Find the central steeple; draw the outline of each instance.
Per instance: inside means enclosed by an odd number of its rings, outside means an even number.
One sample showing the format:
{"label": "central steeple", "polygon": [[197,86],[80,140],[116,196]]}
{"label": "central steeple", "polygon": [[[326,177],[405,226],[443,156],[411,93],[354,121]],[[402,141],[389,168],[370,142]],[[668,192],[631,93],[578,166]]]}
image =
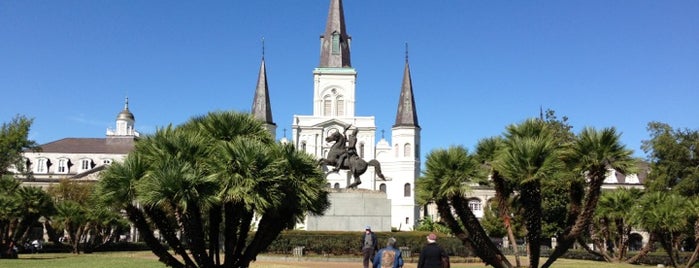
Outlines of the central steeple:
{"label": "central steeple", "polygon": [[350,44],[351,38],[346,32],[344,14],[342,0],[331,0],[328,15],[325,31],[321,37],[321,43],[320,68],[338,68],[351,67],[350,54]]}

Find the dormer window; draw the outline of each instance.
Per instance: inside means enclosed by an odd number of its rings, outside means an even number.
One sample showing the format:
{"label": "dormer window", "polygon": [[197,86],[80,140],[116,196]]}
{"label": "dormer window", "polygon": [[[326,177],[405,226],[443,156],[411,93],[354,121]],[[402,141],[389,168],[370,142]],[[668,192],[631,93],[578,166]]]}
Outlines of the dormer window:
{"label": "dormer window", "polygon": [[86,171],[92,168],[93,166],[93,161],[90,159],[84,159],[80,160],[80,172]]}
{"label": "dormer window", "polygon": [[49,162],[47,158],[38,158],[36,162],[35,170],[34,172],[39,174],[43,174],[48,172],[48,162]]}
{"label": "dormer window", "polygon": [[62,174],[68,173],[69,169],[69,160],[64,158],[63,159],[59,159],[58,162],[57,173],[64,173]]}

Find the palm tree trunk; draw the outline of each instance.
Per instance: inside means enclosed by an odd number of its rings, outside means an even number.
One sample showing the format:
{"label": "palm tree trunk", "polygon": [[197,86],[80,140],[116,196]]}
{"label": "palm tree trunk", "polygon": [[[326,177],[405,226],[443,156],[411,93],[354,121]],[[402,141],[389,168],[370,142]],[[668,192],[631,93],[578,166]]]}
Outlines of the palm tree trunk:
{"label": "palm tree trunk", "polygon": [[190,250],[200,267],[208,268],[214,266],[211,258],[207,255],[206,248],[206,244],[201,215],[200,206],[193,200],[189,200],[187,206],[187,210],[185,214],[185,226],[186,234],[190,242]]}
{"label": "palm tree trunk", "polygon": [[451,199],[452,204],[458,209],[455,210],[465,228],[469,233],[472,241],[477,245],[474,249],[479,257],[488,265],[492,265],[495,267],[512,267],[508,260],[495,245],[490,239],[478,220],[468,206],[468,202],[459,196]]}
{"label": "palm tree trunk", "polygon": [[541,207],[541,194],[540,183],[537,181],[531,181],[522,185],[522,200],[524,205],[525,215],[525,219],[527,230],[527,239],[529,250],[530,268],[537,268],[539,264],[540,253],[541,223],[542,216]]}
{"label": "palm tree trunk", "polygon": [[240,224],[239,217],[242,210],[239,206],[231,202],[224,202],[224,217],[225,221],[224,226],[224,259],[223,268],[232,268],[236,262],[236,259],[234,254],[235,250],[235,246],[237,243],[237,235]]}
{"label": "palm tree trunk", "polygon": [[132,204],[128,204],[126,208],[127,215],[130,220],[138,230],[141,234],[144,240],[151,250],[159,259],[159,261],[163,263],[168,266],[175,268],[185,268],[184,264],[182,263],[169,253],[167,249],[161,245],[157,239],[153,236],[153,232],[151,229],[142,212]]}
{"label": "palm tree trunk", "polygon": [[147,206],[143,208],[145,212],[154,224],[159,231],[161,237],[164,238],[168,245],[174,250],[176,254],[180,255],[184,262],[187,267],[196,267],[196,265],[189,255],[186,249],[180,240],[177,236],[175,230],[174,224],[170,222],[168,216],[161,209],[151,206]]}
{"label": "palm tree trunk", "polygon": [[209,210],[209,252],[212,259],[216,266],[220,266],[220,245],[219,240],[220,230],[220,226],[222,219],[222,209],[221,205],[213,205]]}
{"label": "palm tree trunk", "polygon": [[503,177],[501,177],[498,171],[494,170],[491,177],[494,183],[494,187],[496,192],[496,199],[498,203],[498,209],[508,234],[508,238],[512,246],[515,257],[516,267],[521,267],[521,263],[517,243],[511,223],[510,210],[509,211],[508,199],[511,192],[506,189],[506,183]]}
{"label": "palm tree trunk", "polygon": [[677,261],[675,257],[673,248],[672,247],[672,239],[671,237],[669,238],[664,235],[660,237],[659,241],[664,249],[668,255],[670,260],[670,263],[671,267],[677,267]]}

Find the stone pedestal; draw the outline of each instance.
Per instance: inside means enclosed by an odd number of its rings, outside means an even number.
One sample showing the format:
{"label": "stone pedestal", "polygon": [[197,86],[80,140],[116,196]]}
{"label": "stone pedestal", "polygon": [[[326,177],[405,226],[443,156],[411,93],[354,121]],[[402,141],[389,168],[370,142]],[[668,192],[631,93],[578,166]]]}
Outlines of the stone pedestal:
{"label": "stone pedestal", "polygon": [[373,231],[386,232],[391,231],[391,202],[383,192],[363,189],[331,189],[330,200],[331,205],[323,216],[315,216],[311,215],[307,216],[305,229],[309,231],[363,231],[367,225],[371,227]]}

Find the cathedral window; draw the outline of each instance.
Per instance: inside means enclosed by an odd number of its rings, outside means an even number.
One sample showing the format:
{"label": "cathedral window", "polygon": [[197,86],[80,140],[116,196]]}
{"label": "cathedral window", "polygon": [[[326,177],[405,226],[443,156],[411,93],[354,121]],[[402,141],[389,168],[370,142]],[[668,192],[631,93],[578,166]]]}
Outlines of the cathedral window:
{"label": "cathedral window", "polygon": [[326,186],[326,188],[331,188],[332,184],[331,186],[331,183],[327,183]]}
{"label": "cathedral window", "polygon": [[387,189],[386,189],[387,187],[385,183],[381,183],[379,186],[379,191],[385,193],[386,193]]}
{"label": "cathedral window", "polygon": [[362,158],[366,157],[364,155],[364,153],[365,146],[364,142],[360,142],[359,147],[359,156]]}
{"label": "cathedral window", "polygon": [[394,146],[394,152],[396,159],[399,155],[399,146],[400,145],[396,144]]}
{"label": "cathedral window", "polygon": [[344,99],[342,96],[338,96],[337,98],[336,109],[336,115],[339,116],[344,116],[345,114],[345,106]]}
{"label": "cathedral window", "polygon": [[306,150],[307,144],[304,140],[301,144],[301,149],[303,152],[307,152]]}
{"label": "cathedral window", "polygon": [[340,184],[339,183],[335,183],[334,186],[335,189],[339,189],[340,188]]}
{"label": "cathedral window", "polygon": [[411,185],[410,183],[406,183],[404,186],[404,197],[410,197],[411,195]]}
{"label": "cathedral window", "polygon": [[410,143],[406,143],[404,146],[404,157],[409,157],[411,153],[411,147]]}
{"label": "cathedral window", "polygon": [[332,100],[330,96],[328,95],[324,97],[323,102],[323,115],[326,116],[331,116],[332,114]]}

